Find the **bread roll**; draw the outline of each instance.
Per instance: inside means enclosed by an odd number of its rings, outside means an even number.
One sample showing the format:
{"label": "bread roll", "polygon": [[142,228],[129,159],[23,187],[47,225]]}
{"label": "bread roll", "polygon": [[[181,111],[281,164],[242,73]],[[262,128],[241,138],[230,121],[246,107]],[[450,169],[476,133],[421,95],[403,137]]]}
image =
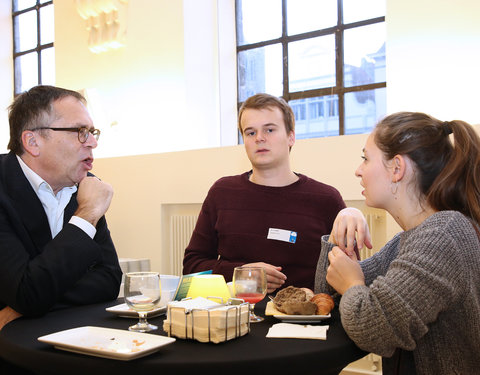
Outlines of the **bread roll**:
{"label": "bread roll", "polygon": [[316,304],[310,301],[305,301],[301,302],[297,301],[292,301],[290,302],[288,301],[283,303],[282,308],[282,312],[288,315],[315,315],[317,308]]}
{"label": "bread roll", "polygon": [[328,315],[334,307],[334,303],[333,298],[329,295],[324,293],[320,293],[313,296],[310,300],[311,302],[315,303],[317,307],[316,314],[317,315]]}
{"label": "bread roll", "polygon": [[273,301],[276,308],[281,312],[287,313],[283,307],[284,303],[301,303],[307,301],[306,296],[306,292],[300,288],[297,288],[292,286],[288,286],[288,287],[279,291],[276,295]]}
{"label": "bread roll", "polygon": [[305,291],[306,295],[306,300],[309,301],[310,301],[313,296],[314,296],[314,292],[311,289],[307,288],[300,288]]}
{"label": "bread roll", "polygon": [[279,291],[273,301],[274,305],[279,311],[289,315],[328,315],[334,306],[334,301],[330,295],[321,293],[321,294],[314,295],[313,291],[307,288],[299,288],[291,286]]}

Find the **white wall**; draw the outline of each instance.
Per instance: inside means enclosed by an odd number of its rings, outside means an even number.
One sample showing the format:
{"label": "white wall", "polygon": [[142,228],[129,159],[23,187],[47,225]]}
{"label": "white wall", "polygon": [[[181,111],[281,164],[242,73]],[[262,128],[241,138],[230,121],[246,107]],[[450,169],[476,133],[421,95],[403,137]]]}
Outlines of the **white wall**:
{"label": "white wall", "polygon": [[479,68],[480,54],[480,1],[462,0],[387,0],[387,109],[389,113],[404,110],[423,111],[443,120],[459,119],[475,124],[480,123],[480,111],[478,111],[478,87],[480,87],[480,72]]}
{"label": "white wall", "polygon": [[184,149],[194,149],[204,147],[237,145],[236,116],[237,109],[236,84],[236,46],[234,23],[234,2],[222,0],[184,0],[184,54],[186,101],[186,124],[194,124],[191,145],[184,145]]}
{"label": "white wall", "polygon": [[181,1],[157,0],[159,1],[137,0],[128,2],[126,47],[99,54],[90,53],[87,46],[88,36],[85,22],[76,11],[74,0],[64,0],[55,4],[56,85],[77,89],[85,89],[88,96],[93,95],[97,112],[94,112],[96,124],[102,131],[101,145],[96,152],[97,156],[151,153],[157,151],[170,151],[174,145],[186,143],[191,146],[187,134],[181,142],[179,131],[184,123],[186,134],[191,126],[185,122],[185,88],[183,35],[183,9]]}
{"label": "white wall", "polygon": [[96,124],[102,131],[101,144],[96,153],[96,157],[144,154],[230,145],[236,144],[235,123],[236,119],[235,70],[235,53],[234,22],[222,23],[223,30],[219,33],[218,25],[227,15],[229,20],[233,20],[233,1],[199,0],[136,0],[128,2],[126,47],[96,55],[87,49],[88,36],[84,22],[76,12],[73,0],[64,0],[55,4],[57,85],[78,89],[85,89],[94,107],[93,113]]}

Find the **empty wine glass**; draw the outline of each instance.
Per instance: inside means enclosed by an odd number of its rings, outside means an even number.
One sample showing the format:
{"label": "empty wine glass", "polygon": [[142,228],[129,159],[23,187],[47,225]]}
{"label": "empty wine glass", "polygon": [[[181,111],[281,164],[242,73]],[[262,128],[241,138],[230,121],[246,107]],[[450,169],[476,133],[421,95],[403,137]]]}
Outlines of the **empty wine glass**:
{"label": "empty wine glass", "polygon": [[125,274],[124,295],[126,304],[134,310],[138,312],[139,316],[139,323],[129,327],[129,331],[144,332],[155,330],[159,327],[148,323],[146,318],[147,312],[153,310],[160,300],[161,295],[160,280],[160,275],[156,272],[133,272]]}
{"label": "empty wine glass", "polygon": [[265,297],[267,290],[267,279],[265,269],[260,267],[237,267],[234,269],[233,280],[233,288],[236,298],[240,298],[249,303],[250,305],[250,323],[259,322],[265,319],[254,314],[254,309],[255,303],[259,302]]}

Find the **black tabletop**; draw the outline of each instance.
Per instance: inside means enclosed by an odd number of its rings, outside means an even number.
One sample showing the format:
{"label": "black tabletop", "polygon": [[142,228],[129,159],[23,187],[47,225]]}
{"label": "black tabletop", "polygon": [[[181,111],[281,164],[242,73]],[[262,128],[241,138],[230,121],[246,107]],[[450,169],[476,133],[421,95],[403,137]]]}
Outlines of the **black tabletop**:
{"label": "black tabletop", "polygon": [[[52,375],[56,374],[85,375],[92,371],[131,375],[132,371],[145,373],[180,374],[190,374],[194,371],[211,374],[236,374],[259,373],[265,371],[274,374],[337,374],[349,363],[367,354],[356,347],[345,333],[341,325],[338,310],[333,310],[331,318],[320,323],[329,325],[327,340],[283,339],[265,338],[270,326],[280,321],[272,317],[266,317],[264,322],[251,324],[251,331],[245,336],[218,344],[178,339],[172,344],[162,347],[158,352],[130,361],[122,361],[72,353],[56,349],[50,345],[37,341],[38,337],[67,329],[84,326],[95,326],[127,330],[129,326],[135,323],[134,319],[118,317],[104,309],[123,301],[75,307],[51,312],[41,318],[21,318],[6,325],[0,332],[0,357],[16,365],[38,374]],[[160,328],[152,334],[168,335],[162,329],[164,316],[148,319]],[[256,313],[263,316],[266,301],[256,304]]]}

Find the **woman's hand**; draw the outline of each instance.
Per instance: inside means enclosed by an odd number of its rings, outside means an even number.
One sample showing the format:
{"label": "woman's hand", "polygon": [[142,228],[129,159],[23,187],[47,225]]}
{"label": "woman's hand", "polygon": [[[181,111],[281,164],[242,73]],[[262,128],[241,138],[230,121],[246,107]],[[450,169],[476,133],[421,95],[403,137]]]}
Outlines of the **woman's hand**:
{"label": "woman's hand", "polygon": [[329,242],[337,245],[341,249],[350,257],[355,254],[355,238],[356,240],[357,248],[361,249],[365,246],[370,249],[372,248],[371,237],[366,219],[361,211],[352,207],[348,207],[339,211],[332,227],[332,231],[329,238]]}
{"label": "woman's hand", "polygon": [[326,280],[336,291],[342,295],[351,287],[357,285],[365,285],[364,276],[363,272],[356,258],[356,255],[349,256],[337,246],[336,246],[329,252],[328,257],[330,264],[327,270]]}
{"label": "woman's hand", "polygon": [[267,293],[271,293],[273,292],[284,284],[286,279],[287,279],[286,275],[281,272],[282,267],[278,266],[274,266],[263,262],[253,263],[245,264],[241,267],[260,267],[265,269],[267,277]]}

